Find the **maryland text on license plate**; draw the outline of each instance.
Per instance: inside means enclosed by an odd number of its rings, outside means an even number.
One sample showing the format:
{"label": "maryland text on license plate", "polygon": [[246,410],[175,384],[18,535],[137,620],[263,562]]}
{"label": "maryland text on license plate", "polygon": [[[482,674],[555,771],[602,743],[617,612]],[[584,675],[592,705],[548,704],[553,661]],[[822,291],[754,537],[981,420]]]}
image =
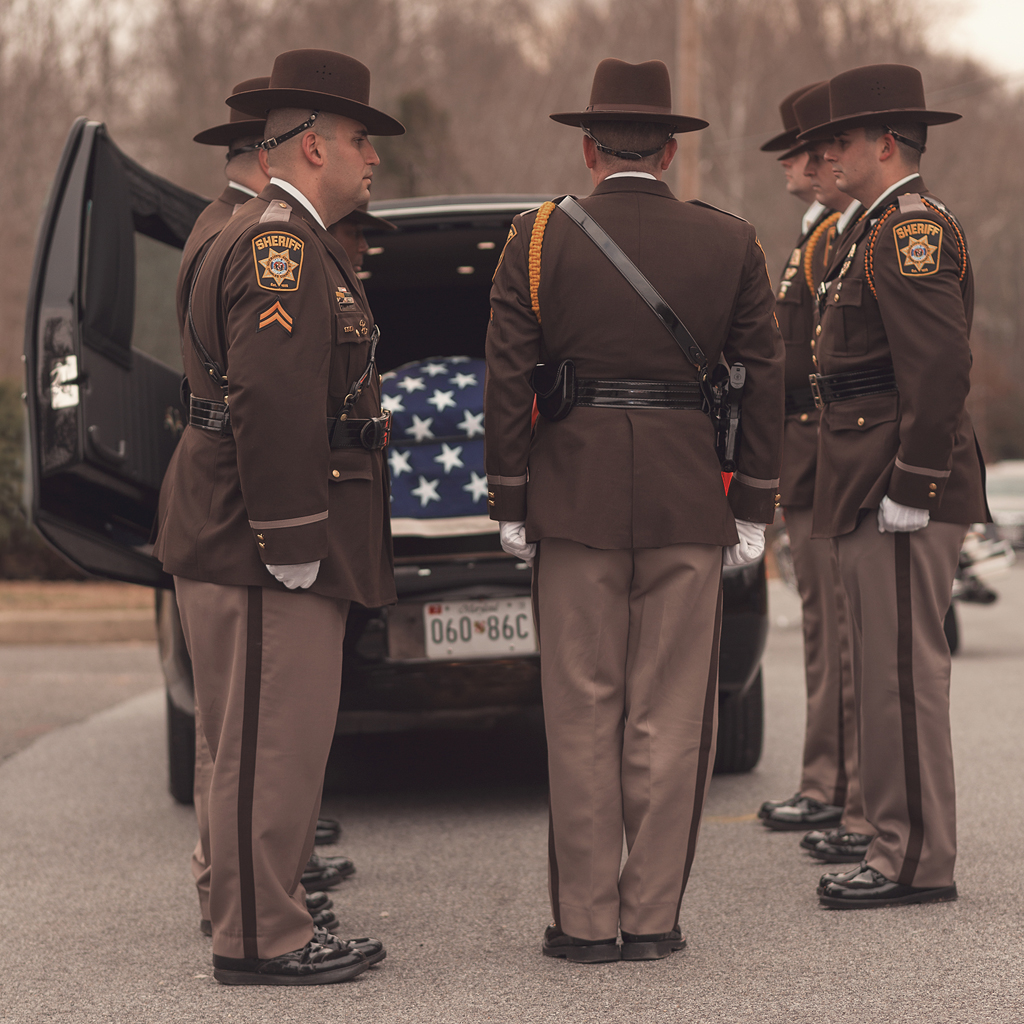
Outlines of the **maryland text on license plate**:
{"label": "maryland text on license plate", "polygon": [[531,654],[537,651],[531,599],[527,597],[479,601],[463,601],[424,604],[424,621],[427,658],[495,658],[515,654]]}

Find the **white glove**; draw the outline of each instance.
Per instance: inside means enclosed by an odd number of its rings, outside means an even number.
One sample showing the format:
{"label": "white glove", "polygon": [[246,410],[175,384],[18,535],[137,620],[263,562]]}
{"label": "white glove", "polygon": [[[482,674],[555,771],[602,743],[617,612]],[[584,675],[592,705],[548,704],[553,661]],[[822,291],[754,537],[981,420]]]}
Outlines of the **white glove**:
{"label": "white glove", "polygon": [[739,544],[723,547],[723,567],[739,567],[754,562],[763,554],[765,546],[765,534],[766,524],[737,520],[735,524],[739,537]]}
{"label": "white glove", "polygon": [[903,505],[892,500],[887,496],[883,496],[877,514],[879,533],[914,532],[927,526],[929,522],[929,510]]}
{"label": "white glove", "polygon": [[311,586],[317,577],[321,561],[317,560],[312,562],[281,565],[266,565],[267,570],[289,590],[300,589],[305,589]]}
{"label": "white glove", "polygon": [[520,559],[532,566],[536,553],[536,543],[528,543],[525,539],[525,522],[519,521],[507,521],[499,523],[499,536],[502,549],[506,552]]}

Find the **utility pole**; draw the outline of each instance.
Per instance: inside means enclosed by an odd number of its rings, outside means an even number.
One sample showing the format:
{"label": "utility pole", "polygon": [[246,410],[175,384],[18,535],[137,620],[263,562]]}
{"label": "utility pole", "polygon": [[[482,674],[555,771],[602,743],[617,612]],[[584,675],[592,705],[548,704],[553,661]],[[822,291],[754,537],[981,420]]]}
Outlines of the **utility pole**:
{"label": "utility pole", "polygon": [[[687,116],[700,116],[701,27],[697,7],[698,0],[676,0],[676,34],[675,109]],[[681,201],[700,197],[700,133],[694,132],[678,136],[679,148],[675,162],[677,166],[676,183],[677,196]]]}

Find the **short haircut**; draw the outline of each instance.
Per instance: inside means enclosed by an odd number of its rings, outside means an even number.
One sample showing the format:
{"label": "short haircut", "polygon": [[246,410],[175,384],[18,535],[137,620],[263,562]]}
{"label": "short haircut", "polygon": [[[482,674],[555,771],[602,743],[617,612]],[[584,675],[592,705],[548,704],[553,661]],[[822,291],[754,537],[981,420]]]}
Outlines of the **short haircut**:
{"label": "short haircut", "polygon": [[865,137],[873,142],[888,132],[895,132],[919,146],[920,150],[906,144],[899,139],[895,139],[898,150],[907,165],[916,168],[920,165],[920,159],[927,140],[927,125],[919,122],[893,120],[884,125],[873,125],[865,128]]}
{"label": "short haircut", "polygon": [[630,160],[599,152],[599,158],[604,162],[638,170],[656,168],[660,162],[662,151],[674,132],[670,126],[649,122],[609,121],[586,122],[585,127],[601,145],[618,152],[645,152],[653,149],[658,151],[640,160]]}
{"label": "short haircut", "polygon": [[[276,138],[296,128],[307,120],[313,113],[312,109],[282,108],[269,111],[267,116],[264,135],[266,139]],[[336,116],[329,113],[319,113],[313,126],[309,129],[326,138],[331,139],[335,137],[337,125]]]}

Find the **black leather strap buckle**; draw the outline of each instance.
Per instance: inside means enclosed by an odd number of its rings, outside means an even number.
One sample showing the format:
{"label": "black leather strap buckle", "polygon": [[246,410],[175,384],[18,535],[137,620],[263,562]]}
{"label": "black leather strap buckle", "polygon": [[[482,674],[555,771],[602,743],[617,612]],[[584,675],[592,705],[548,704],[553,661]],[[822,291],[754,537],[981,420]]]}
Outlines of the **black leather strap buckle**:
{"label": "black leather strap buckle", "polygon": [[387,446],[390,438],[391,420],[391,415],[390,411],[385,411],[380,417],[368,419],[360,431],[360,440],[364,448],[372,451],[381,450]]}
{"label": "black leather strap buckle", "polygon": [[332,449],[359,448],[372,451],[381,450],[389,444],[391,425],[391,413],[385,412],[379,417],[368,419],[355,419],[341,420],[340,418],[328,421],[328,432],[329,444]]}
{"label": "black leather strap buckle", "polygon": [[189,397],[189,422],[191,426],[213,433],[221,435],[230,435],[232,431],[229,408],[225,402],[202,399],[191,393]]}

